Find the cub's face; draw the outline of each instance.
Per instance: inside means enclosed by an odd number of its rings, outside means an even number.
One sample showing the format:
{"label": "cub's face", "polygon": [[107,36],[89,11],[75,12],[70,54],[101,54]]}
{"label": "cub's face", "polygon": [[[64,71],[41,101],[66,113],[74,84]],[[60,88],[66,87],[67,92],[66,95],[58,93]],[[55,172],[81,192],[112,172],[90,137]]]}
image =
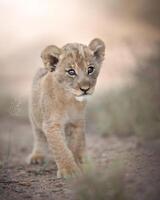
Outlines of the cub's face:
{"label": "cub's face", "polygon": [[41,56],[46,67],[52,72],[59,84],[61,84],[65,90],[74,95],[76,99],[80,101],[85,99],[85,97],[91,95],[94,91],[97,79],[103,59],[104,59],[105,47],[104,42],[99,39],[95,39],[87,46],[80,44],[75,43],[66,45],[61,49],[55,46],[49,46],[43,51]]}

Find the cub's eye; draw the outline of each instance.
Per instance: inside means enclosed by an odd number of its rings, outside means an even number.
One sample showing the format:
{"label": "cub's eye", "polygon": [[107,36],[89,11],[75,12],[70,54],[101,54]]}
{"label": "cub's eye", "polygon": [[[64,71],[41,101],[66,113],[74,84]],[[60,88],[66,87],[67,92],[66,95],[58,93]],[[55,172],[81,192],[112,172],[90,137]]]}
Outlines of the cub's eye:
{"label": "cub's eye", "polygon": [[89,75],[93,73],[95,69],[92,65],[88,67],[88,73]]}
{"label": "cub's eye", "polygon": [[70,69],[66,71],[68,72],[67,73],[71,76],[76,76],[77,75],[74,69]]}

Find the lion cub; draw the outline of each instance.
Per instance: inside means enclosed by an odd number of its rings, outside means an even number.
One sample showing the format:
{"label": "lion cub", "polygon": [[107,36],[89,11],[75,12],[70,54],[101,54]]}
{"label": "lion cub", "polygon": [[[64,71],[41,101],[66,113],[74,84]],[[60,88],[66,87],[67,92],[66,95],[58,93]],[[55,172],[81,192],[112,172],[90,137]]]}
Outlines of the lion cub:
{"label": "lion cub", "polygon": [[32,91],[30,105],[30,117],[34,135],[34,147],[32,153],[29,157],[29,163],[41,163],[44,159],[44,144],[47,142],[56,162],[58,169],[57,176],[62,177],[71,176],[78,172],[80,172],[83,161],[85,150],[85,114],[86,100],[94,91],[96,82],[105,53],[105,45],[103,41],[99,39],[93,39],[88,46],[86,45],[76,43],[66,44],[63,48],[59,48],[53,45],[46,47],[42,52],[41,56],[45,66],[45,68],[39,69],[33,80]]}

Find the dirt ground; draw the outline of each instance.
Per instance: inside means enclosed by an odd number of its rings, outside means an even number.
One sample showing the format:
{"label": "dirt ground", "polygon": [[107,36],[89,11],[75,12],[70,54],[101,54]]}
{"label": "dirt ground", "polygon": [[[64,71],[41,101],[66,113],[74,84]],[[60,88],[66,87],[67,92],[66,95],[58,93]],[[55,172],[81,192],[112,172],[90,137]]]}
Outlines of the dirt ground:
{"label": "dirt ground", "polygon": [[[47,199],[49,200],[74,199],[72,194],[73,192],[69,184],[65,180],[56,178],[56,164],[51,160],[40,166],[27,165],[25,161],[26,158],[31,151],[33,139],[32,138],[31,128],[28,122],[24,121],[17,121],[14,119],[1,119],[0,124],[0,162],[0,200],[21,199],[32,199],[36,200]],[[126,193],[132,191],[136,200],[158,200],[160,193],[160,153],[160,140],[143,142],[139,141],[135,136],[119,138],[112,136],[105,139],[97,134],[91,134],[87,134],[87,148],[89,157],[101,168],[106,170],[112,163],[120,158],[125,167],[125,183],[127,186]]]}

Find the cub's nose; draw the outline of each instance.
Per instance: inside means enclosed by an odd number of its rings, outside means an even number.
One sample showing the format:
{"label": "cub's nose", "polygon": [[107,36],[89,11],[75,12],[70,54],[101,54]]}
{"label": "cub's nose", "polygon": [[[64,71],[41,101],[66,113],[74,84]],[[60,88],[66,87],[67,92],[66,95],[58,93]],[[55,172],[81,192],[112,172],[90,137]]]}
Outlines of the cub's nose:
{"label": "cub's nose", "polygon": [[80,90],[86,94],[87,92],[90,88],[88,87],[80,87]]}

